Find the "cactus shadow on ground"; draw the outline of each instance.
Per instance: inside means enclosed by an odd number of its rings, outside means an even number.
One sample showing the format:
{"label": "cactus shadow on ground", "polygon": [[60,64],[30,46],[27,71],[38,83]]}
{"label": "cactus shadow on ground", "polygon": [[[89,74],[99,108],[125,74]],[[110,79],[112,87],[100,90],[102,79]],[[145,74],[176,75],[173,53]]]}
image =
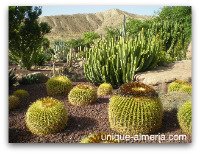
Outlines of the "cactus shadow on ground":
{"label": "cactus shadow on ground", "polygon": [[24,129],[13,128],[9,128],[9,143],[21,143],[21,141],[25,141],[26,143],[31,140],[32,134],[28,131]]}
{"label": "cactus shadow on ground", "polygon": [[163,124],[161,130],[162,128],[162,133],[164,133],[177,130],[178,128],[179,130],[179,126],[177,118],[177,109],[171,109],[173,110],[165,111],[164,110],[163,119]]}
{"label": "cactus shadow on ground", "polygon": [[94,128],[92,127],[97,126],[97,121],[95,119],[88,117],[82,117],[72,116],[70,115],[68,120],[67,127],[64,131],[70,132],[71,133],[79,131],[83,131],[84,130]]}

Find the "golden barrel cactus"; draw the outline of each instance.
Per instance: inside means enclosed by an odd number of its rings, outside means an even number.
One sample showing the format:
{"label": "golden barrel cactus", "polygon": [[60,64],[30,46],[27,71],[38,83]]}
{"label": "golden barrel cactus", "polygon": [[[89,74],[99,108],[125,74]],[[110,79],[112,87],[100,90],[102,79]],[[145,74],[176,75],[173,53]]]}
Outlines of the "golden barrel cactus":
{"label": "golden barrel cactus", "polygon": [[80,85],[76,85],[70,92],[68,96],[69,103],[73,105],[78,106],[88,105],[93,103],[96,102],[97,98],[97,91],[95,86],[91,84],[78,84]]}
{"label": "golden barrel cactus", "polygon": [[97,91],[97,95],[100,96],[104,96],[111,95],[113,90],[113,88],[111,84],[107,83],[103,83],[98,87]]}
{"label": "golden barrel cactus", "polygon": [[58,96],[67,95],[71,89],[72,87],[72,82],[65,76],[55,76],[57,77],[53,77],[49,79],[46,83],[47,94],[50,96]]}
{"label": "golden barrel cactus", "polygon": [[162,123],[163,111],[163,107],[158,96],[158,95],[154,89],[142,83],[136,82],[133,82],[129,83],[123,84],[111,98],[109,104],[108,110],[110,127],[117,132],[121,134],[135,135],[136,134],[147,134],[156,132],[161,127]]}
{"label": "golden barrel cactus", "polygon": [[68,112],[63,103],[56,99],[50,97],[46,97],[38,100],[31,105],[28,109],[25,116],[26,125],[29,130],[34,134],[39,135],[45,135],[54,133],[58,132],[62,130],[66,127],[68,118]]}

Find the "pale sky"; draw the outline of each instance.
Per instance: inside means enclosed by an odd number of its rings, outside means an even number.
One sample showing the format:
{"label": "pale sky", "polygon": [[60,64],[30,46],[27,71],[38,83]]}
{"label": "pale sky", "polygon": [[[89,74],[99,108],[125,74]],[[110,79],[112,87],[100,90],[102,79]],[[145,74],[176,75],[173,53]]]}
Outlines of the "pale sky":
{"label": "pale sky", "polygon": [[161,6],[152,6],[146,5],[148,6],[124,5],[67,5],[69,6],[65,5],[67,6],[42,6],[42,16],[59,15],[64,15],[68,14],[68,15],[80,13],[94,13],[103,11],[111,9],[118,9],[131,13],[143,15],[153,15],[163,7]]}

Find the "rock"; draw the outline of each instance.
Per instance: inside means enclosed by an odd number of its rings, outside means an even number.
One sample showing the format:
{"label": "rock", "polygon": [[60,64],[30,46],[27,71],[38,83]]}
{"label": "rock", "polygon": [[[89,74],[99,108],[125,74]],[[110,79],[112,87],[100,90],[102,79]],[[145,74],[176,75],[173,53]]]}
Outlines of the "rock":
{"label": "rock", "polygon": [[190,43],[187,50],[186,57],[188,59],[192,59],[192,42],[190,42]]}
{"label": "rock", "polygon": [[173,63],[167,67],[159,67],[153,70],[145,72],[138,73],[135,77],[136,81],[142,82],[146,84],[155,86],[156,85],[164,83],[170,83],[177,79],[191,82],[192,78],[192,61],[190,60],[184,60],[180,61],[176,61],[175,63]]}

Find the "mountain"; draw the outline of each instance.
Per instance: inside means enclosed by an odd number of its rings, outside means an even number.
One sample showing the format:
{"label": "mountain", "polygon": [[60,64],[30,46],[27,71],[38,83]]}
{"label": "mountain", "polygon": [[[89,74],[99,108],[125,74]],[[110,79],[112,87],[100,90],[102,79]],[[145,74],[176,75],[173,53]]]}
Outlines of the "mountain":
{"label": "mountain", "polygon": [[93,31],[94,31],[100,34],[104,34],[105,32],[105,28],[108,27],[113,27],[113,28],[121,25],[122,24],[124,15],[128,18],[133,18],[142,20],[150,18],[150,16],[145,16],[133,14],[117,9],[113,9],[102,12],[83,14],[63,15],[49,16],[44,16],[39,18],[39,22],[47,22],[52,28],[51,33],[46,36],[51,40],[59,39],[63,39],[67,40],[68,39],[81,37],[84,32]]}

